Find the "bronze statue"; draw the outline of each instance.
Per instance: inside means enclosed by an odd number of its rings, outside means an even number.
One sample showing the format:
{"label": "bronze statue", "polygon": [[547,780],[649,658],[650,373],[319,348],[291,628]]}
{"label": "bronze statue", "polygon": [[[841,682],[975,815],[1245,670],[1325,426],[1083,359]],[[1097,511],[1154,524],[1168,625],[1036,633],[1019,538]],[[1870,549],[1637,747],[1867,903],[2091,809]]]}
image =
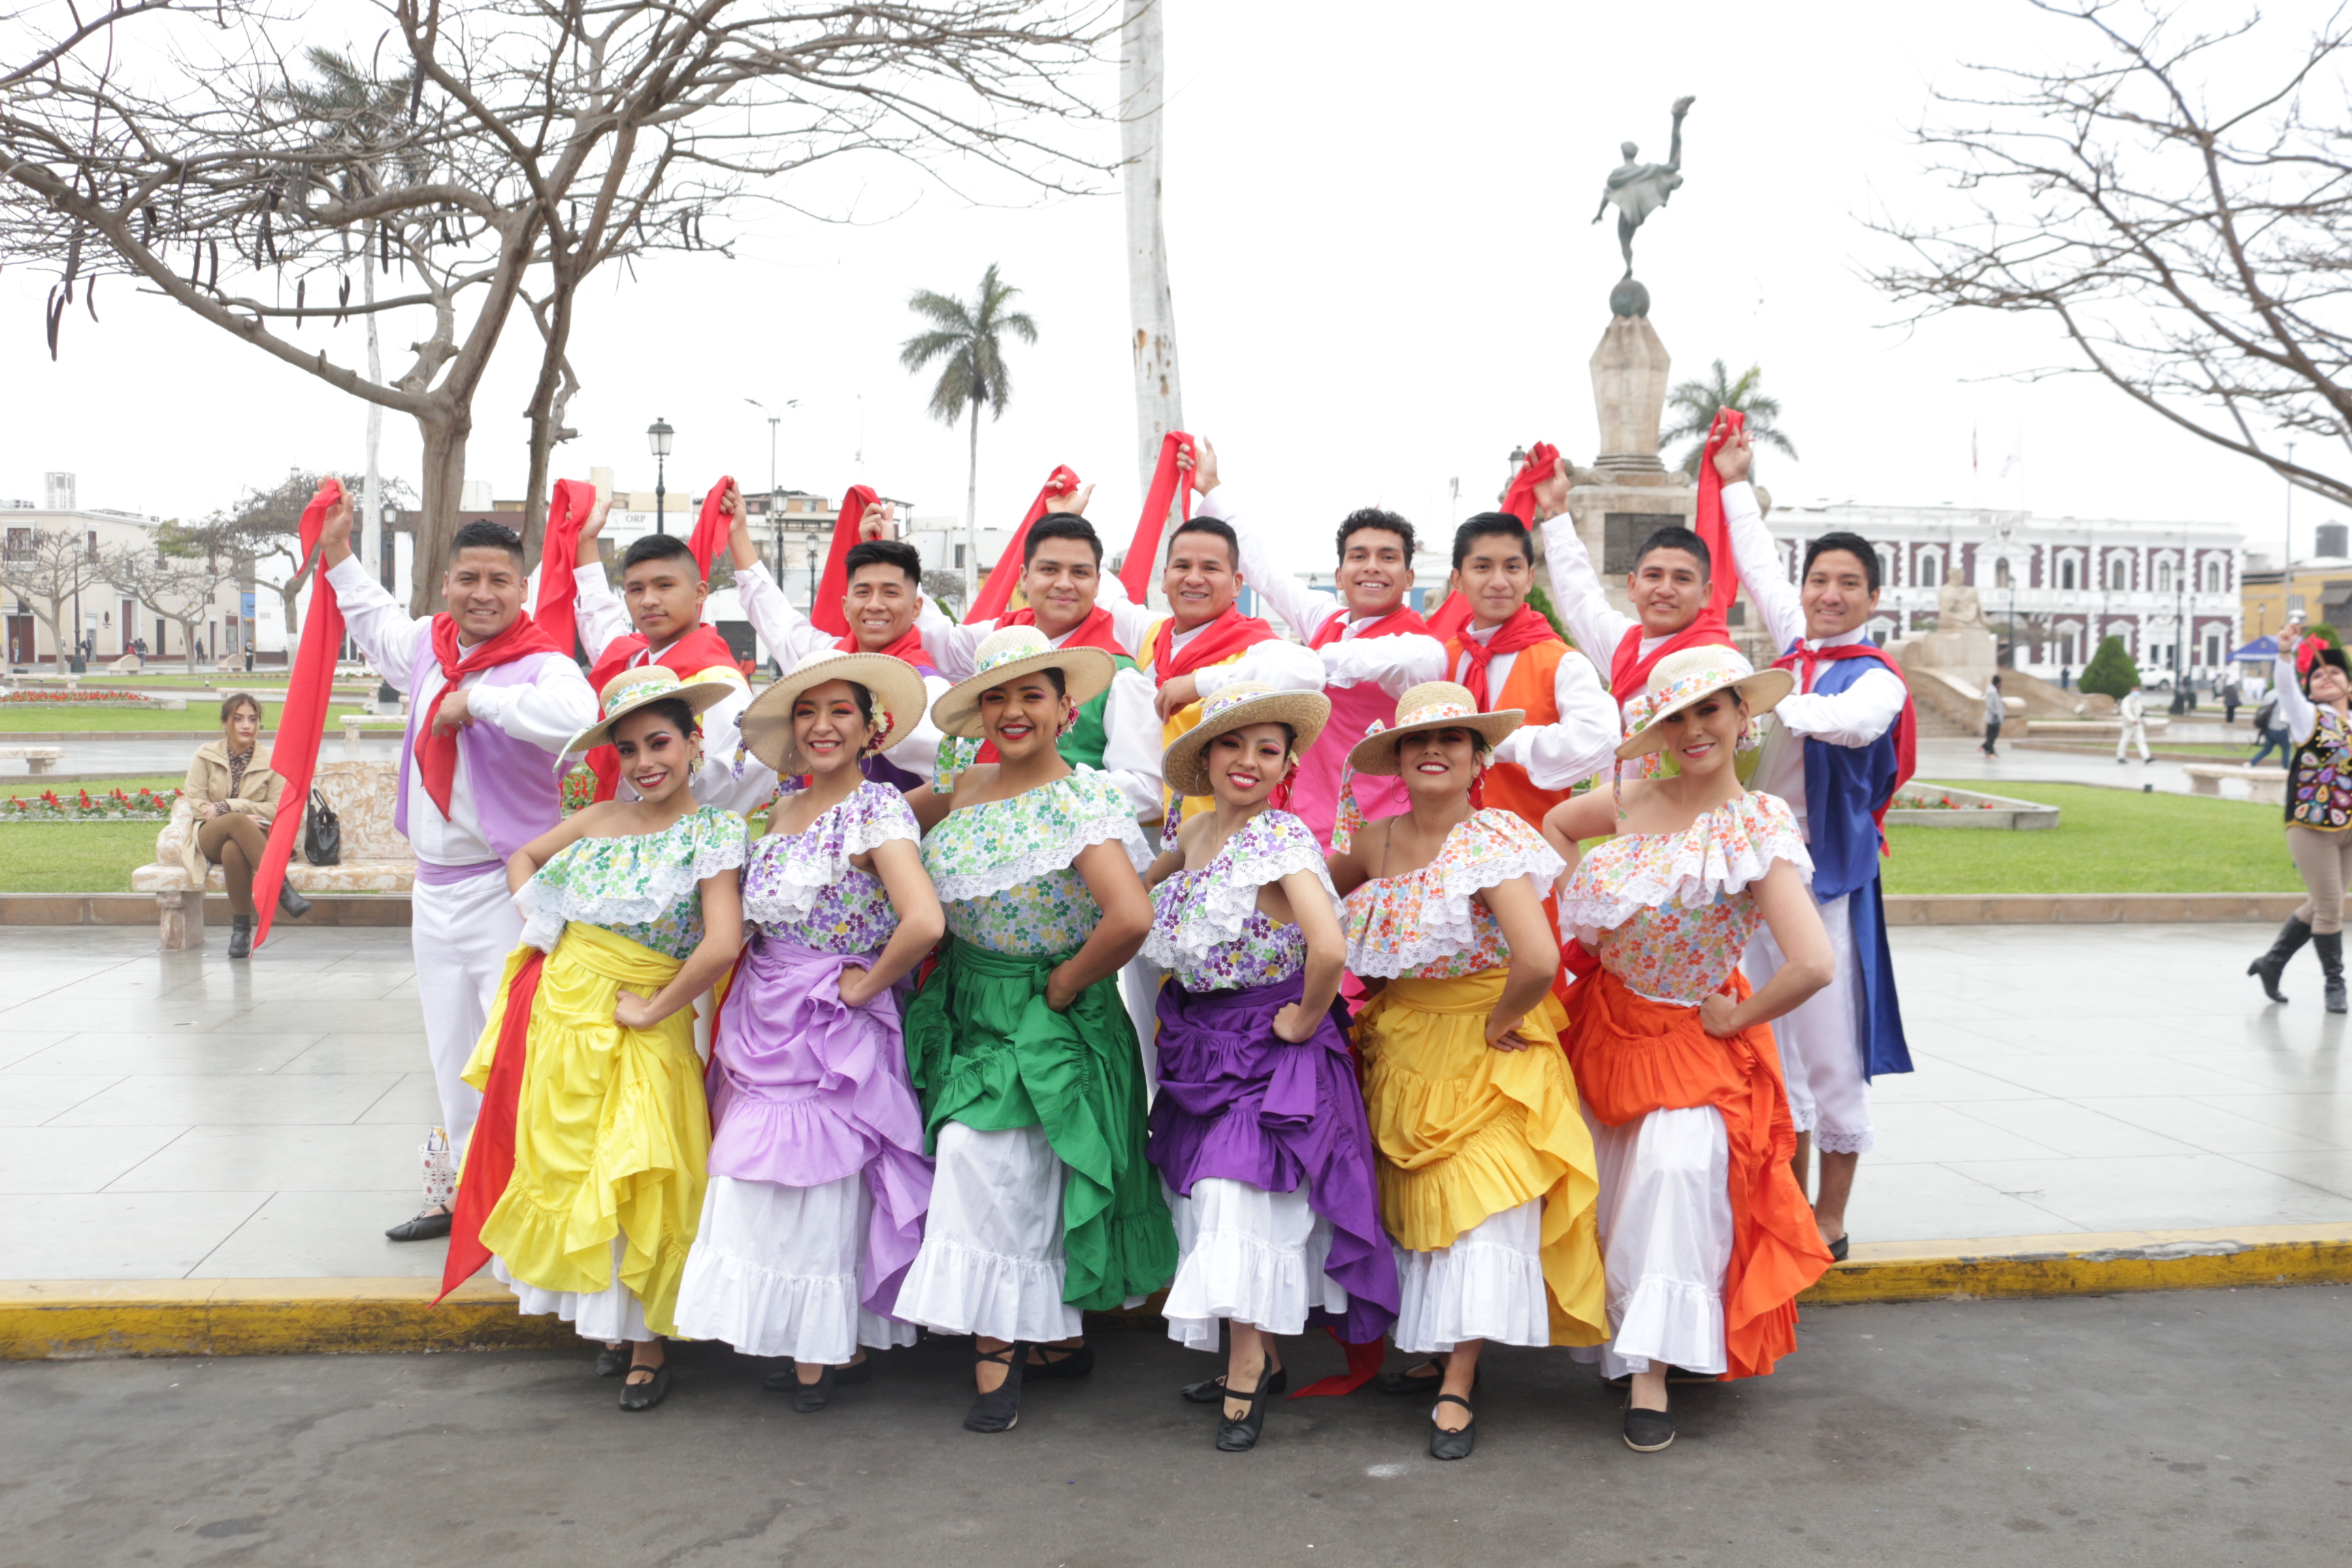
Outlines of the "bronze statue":
{"label": "bronze statue", "polygon": [[1672,108],[1673,124],[1670,154],[1666,163],[1645,164],[1635,162],[1638,146],[1630,141],[1621,144],[1625,162],[1609,174],[1602,199],[1592,221],[1598,223],[1612,204],[1619,209],[1618,233],[1626,265],[1625,279],[1633,277],[1632,247],[1634,232],[1651,214],[1666,204],[1673,191],[1684,183],[1679,168],[1683,121],[1696,98],[1686,95],[1675,100]]}

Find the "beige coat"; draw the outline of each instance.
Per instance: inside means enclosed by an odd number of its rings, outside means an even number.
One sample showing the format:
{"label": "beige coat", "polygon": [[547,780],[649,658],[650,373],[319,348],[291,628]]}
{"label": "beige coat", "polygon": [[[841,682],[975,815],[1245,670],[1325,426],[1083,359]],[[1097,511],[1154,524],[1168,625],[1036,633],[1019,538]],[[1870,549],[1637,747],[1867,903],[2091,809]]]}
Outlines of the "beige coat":
{"label": "beige coat", "polygon": [[191,814],[182,845],[181,862],[193,886],[202,886],[208,867],[198,845],[198,825],[193,819],[194,804],[202,800],[225,804],[230,810],[257,817],[265,826],[277,811],[285,781],[270,766],[270,752],[258,746],[234,797],[229,792],[231,772],[226,740],[213,740],[199,748],[193,758],[184,785],[184,804]]}

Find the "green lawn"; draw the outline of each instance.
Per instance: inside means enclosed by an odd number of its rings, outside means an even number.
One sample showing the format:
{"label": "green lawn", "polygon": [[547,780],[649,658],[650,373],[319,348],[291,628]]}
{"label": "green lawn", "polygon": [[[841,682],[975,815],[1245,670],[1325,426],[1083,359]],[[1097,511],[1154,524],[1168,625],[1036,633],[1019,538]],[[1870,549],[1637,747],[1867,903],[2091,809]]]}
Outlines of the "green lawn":
{"label": "green lawn", "polygon": [[[2051,830],[2002,832],[1895,826],[1888,829],[1893,855],[1883,862],[1885,890],[1891,893],[2291,892],[2301,887],[2286,852],[2280,808],[2249,802],[2105,789],[2093,786],[2036,784],[2000,786],[2006,795],[2061,807],[2062,826]],[[1979,781],[1932,781],[1932,787],[1984,788]]]}
{"label": "green lawn", "polygon": [[132,869],[153,860],[160,824],[150,822],[88,824],[16,824],[0,826],[0,890],[14,892],[129,892]]}
{"label": "green lawn", "polygon": [[[115,707],[89,708],[66,704],[0,705],[0,733],[20,732],[138,731],[204,733],[216,735],[221,726],[216,702],[192,698],[185,711],[144,710]],[[274,731],[280,720],[284,703],[264,701],[262,705],[264,729]],[[330,724],[333,714],[350,705],[347,701],[329,706]]]}

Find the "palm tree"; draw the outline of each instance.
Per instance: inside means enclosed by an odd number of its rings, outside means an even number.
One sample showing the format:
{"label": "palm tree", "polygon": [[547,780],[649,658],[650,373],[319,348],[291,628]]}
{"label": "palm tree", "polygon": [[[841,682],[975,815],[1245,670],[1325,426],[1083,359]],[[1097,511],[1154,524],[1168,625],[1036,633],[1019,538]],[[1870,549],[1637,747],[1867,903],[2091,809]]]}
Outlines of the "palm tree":
{"label": "palm tree", "polygon": [[1781,410],[1778,400],[1759,392],[1760,367],[1751,364],[1736,381],[1729,377],[1724,361],[1714,360],[1710,380],[1688,380],[1672,388],[1667,404],[1675,422],[1660,433],[1661,445],[1686,439],[1693,443],[1676,466],[1696,479],[1708,432],[1718,408],[1728,408],[1745,415],[1749,438],[1758,445],[1769,445],[1793,458],[1799,455],[1792,443],[1775,426]]}
{"label": "palm tree", "polygon": [[970,410],[967,508],[967,604],[972,600],[977,574],[976,501],[977,440],[981,408],[986,405],[992,417],[1001,417],[1011,395],[1000,337],[1010,332],[1033,344],[1038,340],[1035,323],[1028,314],[1004,308],[1021,290],[1000,280],[997,264],[992,263],[983,274],[975,300],[970,303],[929,290],[919,290],[910,297],[909,308],[931,326],[902,343],[901,363],[908,372],[920,372],[937,358],[946,361],[929,400],[929,410],[950,428]]}

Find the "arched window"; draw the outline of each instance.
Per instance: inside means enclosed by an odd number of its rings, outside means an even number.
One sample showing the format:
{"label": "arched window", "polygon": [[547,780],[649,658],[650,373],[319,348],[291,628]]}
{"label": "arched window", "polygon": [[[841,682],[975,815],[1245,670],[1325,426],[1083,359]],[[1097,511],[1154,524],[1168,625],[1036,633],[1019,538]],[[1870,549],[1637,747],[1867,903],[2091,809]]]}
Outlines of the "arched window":
{"label": "arched window", "polygon": [[2219,593],[2224,591],[2223,564],[2219,559],[2208,559],[2203,565],[2203,583],[2202,591],[2206,593]]}
{"label": "arched window", "polygon": [[2062,590],[2070,591],[2077,588],[2077,572],[2075,561],[2071,557],[2060,562],[2060,585]]}
{"label": "arched window", "polygon": [[2110,591],[2126,591],[2129,585],[2129,571],[2127,560],[2119,555],[2110,557],[2107,563],[2107,586]]}
{"label": "arched window", "polygon": [[2012,585],[2011,569],[2011,563],[2004,558],[1996,562],[1994,582],[1994,587],[2006,590]]}
{"label": "arched window", "polygon": [[2168,593],[2173,590],[2175,572],[2173,563],[2168,559],[2158,562],[2156,588],[2158,593]]}
{"label": "arched window", "polygon": [[1917,585],[1924,587],[1938,587],[1941,581],[1941,563],[1938,558],[1932,554],[1924,554],[1918,559]]}

